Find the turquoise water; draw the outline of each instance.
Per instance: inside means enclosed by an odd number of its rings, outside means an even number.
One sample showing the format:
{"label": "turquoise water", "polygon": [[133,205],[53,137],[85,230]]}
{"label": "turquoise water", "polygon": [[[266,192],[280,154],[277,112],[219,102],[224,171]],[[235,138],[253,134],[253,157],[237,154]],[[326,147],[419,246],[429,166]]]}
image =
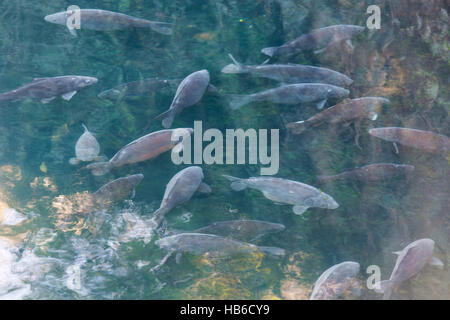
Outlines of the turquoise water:
{"label": "turquoise water", "polygon": [[[383,280],[388,278],[396,261],[392,253],[421,238],[432,238],[442,250],[434,249],[444,262],[448,256],[449,234],[449,156],[444,154],[431,155],[400,145],[398,155],[392,145],[366,133],[369,128],[393,126],[422,129],[450,136],[448,17],[443,1],[375,1],[381,8],[381,29],[361,34],[353,39],[353,50],[341,42],[318,54],[306,53],[276,61],[322,66],[344,73],[353,79],[350,97],[381,96],[391,99],[376,121],[364,120],[358,125],[324,125],[299,135],[291,135],[285,129],[286,123],[306,119],[318,112],[314,107],[255,103],[234,111],[227,107],[226,93],[251,93],[278,86],[277,82],[247,75],[222,74],[221,69],[231,62],[227,54],[246,64],[261,64],[267,57],[259,52],[264,47],[279,45],[313,29],[336,24],[366,25],[368,1],[295,1],[291,0],[239,1],[78,1],[78,7],[105,9],[143,18],[175,23],[173,36],[166,36],[144,29],[104,32],[81,29],[75,39],[64,26],[46,23],[43,16],[65,10],[72,2],[56,1],[44,5],[29,1],[5,0],[0,5],[0,91],[5,92],[31,82],[33,78],[75,74],[97,77],[98,83],[81,91],[68,102],[58,98],[47,105],[31,99],[1,103],[0,134],[0,197],[2,208],[14,208],[28,219],[15,226],[0,225],[0,234],[17,252],[0,256],[14,267],[0,269],[0,296],[21,289],[20,298],[43,299],[307,299],[316,280],[325,269],[343,261],[358,261],[361,266],[362,299],[379,299],[379,295],[364,287],[368,265],[380,265]],[[212,84],[219,89],[219,94],[206,94],[199,104],[178,114],[172,127],[192,127],[195,120],[202,120],[204,128],[280,129],[280,170],[276,176],[301,182],[317,187],[333,197],[341,205],[335,210],[311,208],[302,216],[293,215],[291,206],[275,204],[256,190],[233,191],[222,173],[244,178],[259,175],[260,165],[202,165],[206,181],[214,191],[209,195],[196,195],[186,204],[171,211],[158,235],[150,239],[147,220],[158,207],[169,179],[183,168],[172,163],[169,152],[147,161],[119,168],[100,178],[69,163],[84,123],[97,138],[103,154],[110,158],[124,145],[148,133],[162,129],[160,121],[152,120],[169,107],[176,88],[165,89],[149,96],[114,102],[97,98],[98,93],[123,83],[153,77],[164,79],[181,79],[200,69],[209,69]],[[221,259],[185,254],[178,264],[173,256],[156,274],[149,271],[166,253],[154,244],[155,239],[176,230],[193,230],[213,222],[245,218],[281,223],[288,227],[284,232],[271,234],[254,243],[260,245],[280,247],[286,250],[285,258],[273,258],[252,254]],[[125,200],[106,210],[82,215],[74,213],[76,204],[84,202],[83,194],[92,193],[110,180],[139,172],[145,176],[132,200]],[[413,164],[416,168],[414,175],[377,183],[337,182],[319,185],[316,175],[336,174],[352,168],[379,162]],[[406,282],[394,296],[399,299],[450,299],[450,276],[448,271],[426,267],[417,279]],[[72,284],[74,274],[79,275],[80,283]],[[360,149],[355,142],[355,135],[359,136]]]}

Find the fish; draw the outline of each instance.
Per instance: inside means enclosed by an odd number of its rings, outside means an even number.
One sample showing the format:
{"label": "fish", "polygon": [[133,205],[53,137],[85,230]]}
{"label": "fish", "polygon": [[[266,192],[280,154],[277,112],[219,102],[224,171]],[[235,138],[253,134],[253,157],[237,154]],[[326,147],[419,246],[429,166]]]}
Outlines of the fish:
{"label": "fish", "polygon": [[330,107],[306,120],[302,121],[287,123],[286,128],[294,134],[299,134],[309,128],[320,125],[324,123],[334,124],[367,118],[373,121],[377,119],[380,112],[381,112],[382,106],[391,103],[388,99],[381,97],[361,97],[363,98],[351,99],[347,99],[337,105]]}
{"label": "fish", "polygon": [[331,44],[346,40],[349,40],[353,37],[363,32],[365,28],[360,26],[352,25],[335,25],[317,29],[316,29],[293,40],[280,46],[263,48],[261,52],[269,57],[284,56],[289,56],[301,51],[319,51],[323,50]]}
{"label": "fish", "polygon": [[174,85],[180,82],[177,80],[162,80],[155,78],[149,78],[143,80],[130,82],[119,85],[111,89],[102,92],[97,96],[102,99],[119,100],[130,97],[143,96],[151,94],[157,91]]}
{"label": "fish", "polygon": [[98,162],[90,164],[84,168],[91,170],[92,174],[99,176],[105,174],[114,168],[120,167],[127,164],[132,164],[148,160],[154,158],[163,153],[170,150],[175,147],[174,151],[180,152],[183,147],[182,140],[194,132],[192,128],[179,128],[175,129],[162,130],[150,133],[133,141],[122,148],[107,162]]}
{"label": "fish", "polygon": [[155,244],[161,248],[170,251],[176,251],[187,252],[198,255],[202,255],[208,253],[214,256],[222,257],[238,253],[242,253],[261,252],[268,255],[275,256],[281,256],[285,255],[285,250],[280,248],[274,247],[257,246],[252,244],[210,234],[192,233],[181,233],[156,240]]}
{"label": "fish", "polygon": [[89,132],[88,128],[83,124],[82,125],[85,131],[80,137],[77,142],[75,148],[76,157],[69,160],[69,164],[76,165],[82,161],[86,162],[93,161],[106,161],[105,157],[99,156],[100,150],[100,146],[93,134]]}
{"label": "fish", "polygon": [[92,198],[95,206],[102,208],[106,208],[114,203],[125,199],[129,196],[134,199],[136,186],[141,182],[144,177],[144,174],[136,174],[116,179],[106,184],[100,188],[92,194]]}
{"label": "fish", "polygon": [[174,119],[175,115],[181,113],[183,109],[194,105],[198,103],[201,99],[208,88],[210,80],[210,76],[208,70],[200,70],[189,75],[185,78],[183,80],[178,87],[175,96],[169,109],[155,118],[158,120],[163,119],[162,124],[164,128],[170,128]]}
{"label": "fish", "polygon": [[[149,28],[156,32],[166,35],[171,35],[173,23],[160,22],[147,20],[134,17],[120,13],[105,10],[93,9],[80,9],[79,13],[80,19],[80,29],[87,29],[101,31],[109,31],[120,30],[130,28]],[[72,19],[72,14],[66,11],[63,11],[45,16],[44,20],[50,23],[68,26],[68,30],[73,36],[77,36],[77,34],[74,27],[69,27],[67,23],[68,19]]]}
{"label": "fish", "polygon": [[360,295],[360,285],[356,278],[360,271],[360,266],[359,262],[347,261],[335,265],[325,270],[315,283],[313,291],[310,297],[310,300],[331,300],[336,299],[350,291],[353,295],[358,296]]}
{"label": "fish", "polygon": [[279,87],[252,94],[246,95],[234,94],[228,95],[229,99],[229,105],[231,109],[235,110],[251,102],[257,102],[266,101],[283,104],[298,104],[315,103],[318,109],[322,109],[325,105],[328,99],[343,99],[349,95],[349,90],[339,87],[327,84],[313,83],[301,83],[297,84],[283,85]]}
{"label": "fish", "polygon": [[224,237],[229,237],[237,240],[244,241],[250,241],[255,240],[269,233],[278,232],[284,231],[286,227],[283,224],[267,222],[268,221],[248,220],[234,220],[230,221],[225,221],[215,222],[207,226],[197,229],[192,232],[197,233],[212,234]]}
{"label": "fish", "polygon": [[366,182],[374,182],[392,179],[394,177],[412,172],[416,168],[412,165],[403,164],[385,163],[380,163],[376,164],[372,164],[350,170],[336,175],[326,176],[319,176],[317,177],[320,182],[324,183],[335,180],[356,180]]}
{"label": "fish", "polygon": [[166,214],[171,210],[176,207],[189,201],[195,192],[198,191],[204,193],[210,193],[211,189],[207,184],[202,182],[204,178],[202,167],[197,166],[190,166],[180,171],[172,177],[167,185],[160,207],[153,213],[152,218],[156,225],[158,226]]}
{"label": "fish", "polygon": [[335,209],[339,207],[338,203],[330,196],[323,192],[309,185],[295,181],[280,178],[266,177],[252,177],[248,179],[242,179],[226,175],[222,175],[231,182],[231,188],[236,191],[240,191],[249,188],[255,189],[261,191],[266,198],[275,202],[278,203],[293,205],[293,212],[298,215],[303,214],[308,208],[313,207],[331,209]]}
{"label": "fish", "polygon": [[423,238],[415,241],[409,244],[401,251],[393,252],[394,254],[398,255],[394,268],[389,279],[376,283],[375,290],[378,293],[383,293],[383,299],[388,299],[391,297],[392,291],[396,289],[405,281],[419,273],[424,268],[426,264],[429,264],[440,268],[443,267],[443,262],[438,258],[433,256],[433,253],[435,244],[434,240],[427,238]]}
{"label": "fish", "polygon": [[94,84],[98,82],[97,78],[85,76],[68,75],[66,76],[36,78],[30,83],[11,91],[0,94],[0,103],[4,101],[25,99],[23,98],[39,99],[43,104],[48,103],[53,100],[58,96],[61,96],[64,100],[68,101],[80,90],[86,87]]}
{"label": "fish", "polygon": [[399,143],[406,146],[418,149],[427,153],[444,153],[450,151],[450,140],[447,136],[428,131],[425,131],[416,129],[396,127],[384,127],[380,128],[375,128],[368,130],[369,134],[378,138],[388,141],[395,143],[393,144]]}
{"label": "fish", "polygon": [[237,74],[248,73],[253,75],[278,81],[286,84],[303,83],[320,83],[329,84],[342,87],[349,86],[353,83],[352,79],[345,75],[336,71],[326,68],[305,65],[291,64],[274,64],[252,65],[244,65],[236,61],[232,55],[230,54],[233,63],[226,66],[221,70],[222,73],[233,74]]}

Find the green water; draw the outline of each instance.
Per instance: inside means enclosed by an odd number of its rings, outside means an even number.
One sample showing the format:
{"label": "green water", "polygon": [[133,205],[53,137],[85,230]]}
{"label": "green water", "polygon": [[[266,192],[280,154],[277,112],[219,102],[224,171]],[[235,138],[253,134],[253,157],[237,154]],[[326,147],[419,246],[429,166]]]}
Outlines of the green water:
{"label": "green water", "polygon": [[[401,145],[398,155],[391,144],[368,135],[367,130],[374,127],[394,126],[414,128],[450,135],[448,14],[443,1],[297,1],[291,0],[231,1],[78,1],[78,7],[105,9],[152,20],[175,21],[173,36],[167,36],[146,30],[126,30],[111,32],[80,30],[77,38],[72,37],[65,27],[45,22],[43,16],[64,10],[73,3],[58,0],[43,4],[28,0],[5,0],[0,3],[0,92],[8,91],[30,82],[35,78],[74,74],[97,77],[98,83],[81,91],[69,102],[59,98],[46,105],[34,99],[2,103],[0,122],[0,193],[3,208],[12,207],[30,219],[16,227],[0,226],[0,236],[14,240],[21,252],[31,252],[49,268],[36,272],[37,277],[22,277],[19,273],[20,286],[29,286],[29,292],[21,298],[45,299],[308,299],[315,281],[325,269],[343,261],[358,261],[361,266],[360,280],[365,283],[367,265],[380,265],[383,280],[388,278],[396,262],[392,253],[421,238],[433,238],[442,250],[435,249],[438,256],[445,262],[450,239],[449,206],[449,158],[444,155],[430,155]],[[219,95],[205,95],[199,104],[177,116],[172,127],[192,127],[194,120],[202,120],[204,129],[217,128],[223,132],[228,128],[280,129],[280,169],[277,176],[316,186],[334,198],[341,206],[335,210],[311,208],[302,216],[293,215],[291,206],[277,205],[253,189],[235,193],[221,174],[227,174],[244,178],[259,175],[260,165],[202,165],[206,181],[214,191],[209,196],[199,195],[167,215],[166,230],[193,230],[216,221],[246,218],[281,223],[288,229],[259,239],[256,244],[285,248],[285,258],[270,258],[258,254],[238,256],[220,260],[185,254],[178,264],[173,257],[155,274],[149,271],[166,254],[145,237],[146,231],[131,234],[127,228],[145,220],[158,208],[168,180],[185,166],[174,166],[168,152],[148,161],[119,168],[100,178],[68,162],[75,153],[75,143],[83,132],[82,123],[95,133],[103,154],[110,158],[124,145],[148,133],[162,129],[160,122],[152,119],[170,106],[175,90],[162,90],[153,95],[115,102],[99,99],[97,93],[123,83],[151,77],[179,79],[201,69],[209,70],[212,82],[219,90]],[[313,29],[336,24],[365,25],[369,4],[381,5],[381,30],[367,31],[353,39],[353,51],[343,44],[336,45],[319,54],[301,54],[277,61],[329,67],[353,78],[350,97],[383,96],[392,100],[376,121],[363,120],[359,125],[325,125],[295,136],[287,134],[285,123],[306,119],[318,112],[314,107],[255,103],[234,111],[228,108],[225,93],[251,93],[278,86],[276,82],[246,75],[221,74],[221,69],[230,62],[228,52],[244,64],[260,64],[267,58],[259,52],[262,48],[281,44]],[[136,172],[146,176],[136,189],[135,199],[121,202],[106,211],[84,215],[71,215],[71,208],[55,206],[55,199],[68,199],[73,202],[84,192],[93,192],[109,181]],[[414,164],[414,176],[371,184],[342,181],[319,186],[316,175],[335,174],[356,167],[379,162]],[[394,297],[400,299],[450,299],[450,276],[447,269],[439,270],[426,267],[417,278],[405,283]],[[74,266],[80,270],[82,284],[72,291],[67,285],[69,271]],[[381,296],[364,288],[359,299],[377,299]],[[358,133],[360,149],[354,141]]]}

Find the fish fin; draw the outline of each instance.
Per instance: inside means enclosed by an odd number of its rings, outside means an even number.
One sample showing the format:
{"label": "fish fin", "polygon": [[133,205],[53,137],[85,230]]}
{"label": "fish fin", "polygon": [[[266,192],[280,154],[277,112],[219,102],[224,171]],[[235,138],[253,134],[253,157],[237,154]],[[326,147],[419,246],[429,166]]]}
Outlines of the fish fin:
{"label": "fish fin", "polygon": [[69,163],[72,165],[77,165],[82,161],[79,159],[74,157],[69,159]]}
{"label": "fish fin", "polygon": [[77,92],[78,91],[72,91],[67,93],[66,93],[62,95],[62,98],[67,101],[70,101],[72,98]]}
{"label": "fish fin", "polygon": [[85,168],[91,170],[92,174],[96,176],[100,176],[105,174],[110,171],[111,166],[110,162],[98,162],[90,164]]}
{"label": "fish fin", "polygon": [[246,183],[243,181],[244,179],[237,178],[232,176],[225,175],[221,175],[230,181],[232,182],[230,186],[235,191],[240,191],[246,189],[247,187]]}
{"label": "fish fin", "polygon": [[294,134],[300,134],[304,131],[309,127],[308,123],[305,121],[300,121],[296,122],[293,122],[286,124],[286,128]]}
{"label": "fish fin", "polygon": [[75,29],[76,28],[68,28],[69,31],[72,36],[77,37],[77,33]]}
{"label": "fish fin", "polygon": [[429,264],[432,266],[439,268],[439,269],[443,269],[444,265],[444,263],[438,258],[434,256],[433,256],[430,261]]}
{"label": "fish fin", "polygon": [[323,52],[327,49],[327,47],[323,47],[325,48],[319,49],[314,51],[314,54],[319,54]]}
{"label": "fish fin", "polygon": [[208,93],[213,94],[217,94],[219,93],[219,89],[215,86],[211,84],[209,84],[207,88]]}
{"label": "fish fin", "polygon": [[261,50],[262,53],[270,57],[273,57],[276,51],[279,47],[266,47]]}
{"label": "fish fin", "polygon": [[212,192],[212,190],[210,186],[205,183],[201,182],[198,188],[197,191],[201,193],[205,193],[208,194]]}
{"label": "fish fin", "polygon": [[152,30],[161,34],[168,35],[172,35],[173,33],[172,27],[171,29],[170,27],[174,25],[172,23],[158,22],[151,22],[150,25],[150,27]]}
{"label": "fish fin", "polygon": [[350,52],[353,52],[354,48],[354,46],[351,39],[347,39],[345,42],[346,45],[350,48]]}
{"label": "fish fin", "polygon": [[398,146],[396,142],[393,142],[393,144],[396,154],[399,154],[399,151]]}
{"label": "fish fin", "polygon": [[54,100],[56,98],[54,97],[49,97],[51,98],[47,98],[41,99],[41,102],[45,104],[46,104]]}
{"label": "fish fin", "polygon": [[269,63],[270,59],[271,58],[267,59],[260,65],[264,65]]}
{"label": "fish fin", "polygon": [[233,110],[235,110],[247,104],[252,101],[252,99],[250,95],[230,94],[229,96],[228,94],[229,102],[229,107]]}
{"label": "fish fin", "polygon": [[374,291],[378,293],[382,293],[384,294],[383,299],[389,299],[390,297],[395,284],[393,281],[389,280],[385,280],[383,281],[377,282],[374,287]]}
{"label": "fish fin", "polygon": [[325,105],[327,101],[327,99],[326,99],[319,101],[316,105],[317,109],[322,110]]}
{"label": "fish fin", "polygon": [[256,247],[263,253],[267,255],[276,256],[284,256],[285,254],[285,250],[281,248],[275,247],[261,246]]}
{"label": "fish fin", "polygon": [[399,255],[403,252],[401,251],[394,251],[396,252],[391,252],[396,255]]}
{"label": "fish fin", "polygon": [[134,199],[134,198],[136,194],[135,189],[133,189],[130,195],[130,199]]}
{"label": "fish fin", "polygon": [[297,205],[296,205],[294,206],[293,207],[293,212],[297,215],[302,215],[309,207]]}
{"label": "fish fin", "polygon": [[377,113],[372,111],[372,112],[369,113],[369,119],[373,121],[377,120],[378,116],[378,115]]}
{"label": "fish fin", "polygon": [[240,63],[237,62],[234,57],[230,54],[227,55],[232,59],[233,63],[228,65],[223,68],[221,72],[224,73],[234,73],[232,74],[239,73],[243,73],[244,71]]}
{"label": "fish fin", "polygon": [[108,160],[109,159],[105,156],[103,155],[99,156],[98,156],[93,159],[95,163],[96,162],[107,162]]}
{"label": "fish fin", "polygon": [[182,256],[182,252],[178,252],[176,255],[175,260],[177,264],[180,264],[181,262]]}

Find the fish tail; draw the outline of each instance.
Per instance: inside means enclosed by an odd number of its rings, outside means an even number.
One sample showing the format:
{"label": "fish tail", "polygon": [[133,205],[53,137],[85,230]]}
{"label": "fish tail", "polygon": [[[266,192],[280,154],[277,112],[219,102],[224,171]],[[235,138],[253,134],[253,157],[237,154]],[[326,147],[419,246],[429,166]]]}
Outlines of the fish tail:
{"label": "fish tail", "polygon": [[111,165],[109,161],[107,162],[98,162],[87,165],[86,168],[87,169],[91,170],[92,174],[96,176],[100,176],[105,174],[109,172],[111,168]]}
{"label": "fish tail", "polygon": [[223,73],[235,74],[238,73],[244,73],[245,71],[241,64],[235,60],[235,58],[230,54],[228,54],[231,59],[233,62],[233,63],[226,66],[220,71]]}
{"label": "fish tail", "polygon": [[229,107],[233,110],[235,110],[247,104],[252,101],[252,99],[251,95],[229,94],[231,95],[228,95],[229,103]]}
{"label": "fish tail", "polygon": [[247,185],[244,181],[244,179],[239,178],[231,176],[225,175],[222,176],[232,182],[230,186],[235,191],[239,191],[244,190],[247,186]]}
{"label": "fish tail", "polygon": [[155,117],[156,120],[161,120],[162,118],[162,124],[164,128],[170,128],[174,119],[174,117],[173,110],[171,109],[168,110]]}
{"label": "fish tail", "polygon": [[300,134],[304,131],[309,128],[309,123],[306,121],[299,121],[297,122],[292,122],[287,124],[286,127],[286,128],[294,134]]}
{"label": "fish tail", "polygon": [[390,297],[395,286],[395,283],[391,280],[386,280],[376,283],[375,292],[379,293],[383,293],[383,300],[387,300],[391,298]]}
{"label": "fish tail", "polygon": [[258,249],[263,253],[267,255],[276,256],[284,256],[285,254],[285,250],[281,248],[275,247],[262,246],[258,246]]}
{"label": "fish tail", "polygon": [[166,207],[161,207],[155,211],[152,215],[152,218],[151,218],[154,223],[154,229],[156,229],[159,227],[163,220],[165,215],[169,212],[169,209]]}
{"label": "fish tail", "polygon": [[172,23],[156,22],[151,22],[150,25],[150,27],[152,30],[161,34],[168,35],[172,35],[173,31],[171,27],[173,25]]}
{"label": "fish tail", "polygon": [[266,47],[268,48],[264,48],[260,51],[264,54],[270,57],[273,57],[276,51],[279,47]]}
{"label": "fish tail", "polygon": [[156,32],[166,35],[171,35],[173,31],[172,32],[171,26],[174,24],[170,23],[160,22],[146,20],[144,19],[135,19],[132,23],[134,27],[139,28],[149,28]]}

